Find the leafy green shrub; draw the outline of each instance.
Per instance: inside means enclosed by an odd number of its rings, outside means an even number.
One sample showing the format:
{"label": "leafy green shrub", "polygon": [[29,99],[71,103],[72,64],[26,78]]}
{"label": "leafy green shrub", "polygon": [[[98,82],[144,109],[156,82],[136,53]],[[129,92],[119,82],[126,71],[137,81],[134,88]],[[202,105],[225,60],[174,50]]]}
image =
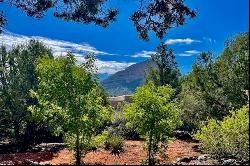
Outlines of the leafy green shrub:
{"label": "leafy green shrub", "polygon": [[102,147],[105,143],[105,142],[108,138],[108,133],[109,132],[105,131],[104,132],[96,136],[95,137],[92,142],[94,142],[92,144],[96,147]]}
{"label": "leafy green shrub", "polygon": [[123,150],[124,144],[124,139],[123,141],[122,137],[118,136],[113,136],[108,139],[107,140],[105,143],[105,149],[113,151],[111,152],[113,153],[119,153]]}
{"label": "leafy green shrub", "polygon": [[209,121],[207,125],[202,128],[199,132],[195,134],[195,137],[200,140],[203,146],[203,150],[208,153],[210,153],[218,157],[233,157],[243,161],[249,161],[249,107],[244,107],[231,113],[231,116],[226,117],[221,121],[217,121],[213,119]]}
{"label": "leafy green shrub", "polygon": [[89,143],[88,141],[88,147],[84,148],[88,151],[94,151],[98,148],[101,147],[101,148],[105,147],[105,143],[108,138],[108,133],[106,130],[102,132],[102,133],[95,136],[93,138]]}

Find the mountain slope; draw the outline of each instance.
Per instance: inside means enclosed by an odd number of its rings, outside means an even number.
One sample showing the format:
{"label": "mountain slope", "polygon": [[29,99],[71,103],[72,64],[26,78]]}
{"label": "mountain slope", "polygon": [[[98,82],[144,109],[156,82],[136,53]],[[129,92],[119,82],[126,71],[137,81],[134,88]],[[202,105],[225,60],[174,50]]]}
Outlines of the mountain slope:
{"label": "mountain slope", "polygon": [[102,84],[110,96],[128,95],[129,94],[133,93],[138,86],[142,85],[145,79],[144,77],[145,73],[145,70],[149,64],[153,64],[152,61],[148,60],[143,62],[132,65],[128,67],[124,70],[118,72],[112,75],[106,79],[102,81]]}

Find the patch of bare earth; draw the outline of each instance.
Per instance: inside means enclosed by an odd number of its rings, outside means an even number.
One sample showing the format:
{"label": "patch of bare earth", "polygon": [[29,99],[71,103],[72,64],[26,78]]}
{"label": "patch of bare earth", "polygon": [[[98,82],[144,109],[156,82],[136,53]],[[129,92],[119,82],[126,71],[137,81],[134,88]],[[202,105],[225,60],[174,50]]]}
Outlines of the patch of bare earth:
{"label": "patch of bare earth", "polygon": [[179,140],[175,140],[174,142],[170,143],[167,150],[167,154],[169,159],[171,163],[173,163],[175,162],[177,158],[190,157],[197,157],[201,154],[195,150],[195,146],[196,148],[198,145],[198,143],[190,142]]}
{"label": "patch of bare earth", "polygon": [[22,153],[4,154],[0,154],[0,164],[9,165],[25,165],[31,163],[28,161],[31,161],[42,162],[51,160],[54,156],[55,155],[51,152],[38,152],[34,153],[30,152],[25,152],[27,153]]}
{"label": "patch of bare earth", "polygon": [[98,150],[95,152],[91,152],[86,155],[83,160],[84,163],[91,164],[95,164],[114,165],[139,165],[141,161],[145,159],[146,157],[146,153],[144,149],[143,148],[143,142],[141,141],[126,141],[124,151],[118,155],[114,155],[109,152],[111,151],[102,150]]}
{"label": "patch of bare earth", "polygon": [[54,158],[49,161],[50,164],[55,165],[74,165],[75,162],[73,152],[65,148],[66,149],[61,150],[57,153],[56,154]]}
{"label": "patch of bare earth", "polygon": [[[124,151],[118,155],[113,154],[109,151],[103,149],[99,149],[95,151],[87,153],[83,159],[82,157],[82,163],[94,165],[94,164],[109,165],[140,165],[142,160],[145,160],[147,154],[143,147],[145,142],[141,141],[126,141]],[[73,165],[75,161],[74,158],[73,152],[67,149],[63,149],[56,153],[48,152],[27,153],[21,154],[23,153],[9,154],[0,154],[0,163],[6,162],[11,160],[15,164],[24,164],[27,159],[37,162],[42,163],[46,162],[55,165]],[[169,144],[166,154],[168,155],[168,159],[157,157],[160,161],[161,164],[171,164],[175,163],[176,159],[179,158],[186,157],[199,156],[200,154],[199,152],[195,151],[194,147],[198,145],[197,143],[188,142],[179,140],[175,140]]]}

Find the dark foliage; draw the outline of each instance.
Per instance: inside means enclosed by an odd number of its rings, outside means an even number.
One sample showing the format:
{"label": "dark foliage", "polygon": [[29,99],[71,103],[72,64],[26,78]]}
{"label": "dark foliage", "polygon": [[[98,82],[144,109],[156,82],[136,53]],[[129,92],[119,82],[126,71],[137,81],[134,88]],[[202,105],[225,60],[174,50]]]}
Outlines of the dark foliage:
{"label": "dark foliage", "polygon": [[118,11],[110,8],[107,9],[103,7],[107,0],[82,0],[78,1],[72,0],[35,0],[31,1],[27,0],[14,0],[10,1],[10,3],[18,8],[19,8],[26,12],[28,16],[30,16],[38,18],[42,18],[47,10],[51,8],[55,9],[54,10],[54,15],[55,17],[63,19],[67,21],[72,21],[84,23],[93,23],[104,27],[108,26],[108,25],[110,21],[114,21],[118,13]]}
{"label": "dark foliage", "polygon": [[[86,24],[93,23],[103,27],[107,27],[111,22],[115,21],[118,14],[118,10],[110,7],[107,0],[31,0],[5,0],[10,4],[18,8],[27,13],[27,15],[33,17],[41,19],[49,9],[53,9],[53,15],[58,18],[62,19],[66,21],[71,21],[78,22]],[[149,40],[148,34],[151,30],[155,33],[158,38],[162,39],[167,31],[171,28],[175,26],[179,26],[184,24],[186,17],[192,18],[196,16],[195,12],[187,7],[184,3],[184,0],[139,0],[140,6],[138,10],[134,12],[130,18],[133,21],[137,31],[141,39],[145,40]],[[0,13],[0,28],[2,28],[6,22],[6,20],[2,13]],[[0,0],[0,3],[4,1]]]}
{"label": "dark foliage", "polygon": [[140,135],[139,134],[135,129],[135,127],[127,127],[126,124],[126,120],[124,114],[124,107],[129,103],[125,102],[121,102],[123,103],[118,103],[118,104],[116,108],[115,112],[113,116],[114,116],[113,123],[109,126],[107,127],[108,131],[108,133],[109,137],[116,136],[117,136],[121,137],[127,140],[138,140],[140,139]]}
{"label": "dark foliage", "polygon": [[[6,19],[3,14],[3,12],[0,12],[0,34],[2,31],[2,29],[4,25],[5,25],[7,20]],[[0,3],[1,3],[1,2],[0,1]]]}
{"label": "dark foliage", "polygon": [[174,26],[177,26],[184,25],[187,16],[192,18],[196,16],[196,12],[190,9],[184,4],[184,0],[140,0],[141,5],[139,9],[131,15],[131,20],[133,21],[137,31],[142,39],[145,40],[149,40],[148,32],[153,31],[156,35],[158,38],[162,39],[167,31]]}
{"label": "dark foliage", "polygon": [[38,58],[45,56],[52,57],[52,51],[46,47],[41,43],[37,41],[31,40],[29,43],[22,45],[17,46],[10,51],[6,51],[6,49],[3,45],[0,50],[0,103],[1,107],[0,109],[1,113],[0,122],[0,139],[5,139],[9,140],[14,143],[19,145],[20,149],[24,149],[37,142],[38,141],[42,140],[42,136],[44,133],[43,128],[47,128],[44,124],[42,125],[37,123],[31,118],[29,113],[27,110],[29,106],[37,104],[37,100],[33,98],[29,95],[31,89],[37,89],[37,76],[35,70],[35,68]]}
{"label": "dark foliage", "polygon": [[156,65],[156,69],[152,66],[148,66],[148,67],[145,74],[146,78],[145,83],[153,82],[156,86],[162,86],[169,85],[173,88],[175,89],[175,93],[172,98],[174,98],[180,93],[181,77],[180,71],[179,71],[177,63],[175,59],[175,56],[172,49],[162,42],[157,46],[156,51],[156,53],[151,55],[152,60]]}
{"label": "dark foliage", "polygon": [[196,129],[202,126],[206,122],[208,118],[213,118],[217,120],[222,120],[225,116],[229,115],[229,111],[233,109],[238,109],[247,104],[247,98],[246,91],[249,90],[249,33],[242,33],[228,41],[221,55],[213,61],[214,56],[212,52],[202,53],[198,56],[197,62],[193,66],[192,72],[185,77],[182,83],[182,91],[180,95],[180,105],[182,112],[183,121],[188,124],[193,128]]}
{"label": "dark foliage", "polygon": [[159,77],[159,81],[157,82],[161,83],[157,86],[161,86],[169,84],[170,85],[174,88],[175,88],[178,86],[180,73],[177,66],[177,62],[175,61],[175,57],[172,49],[168,48],[167,45],[162,42],[161,42],[159,46],[157,46],[156,53],[151,56],[153,61],[156,63],[158,70]]}

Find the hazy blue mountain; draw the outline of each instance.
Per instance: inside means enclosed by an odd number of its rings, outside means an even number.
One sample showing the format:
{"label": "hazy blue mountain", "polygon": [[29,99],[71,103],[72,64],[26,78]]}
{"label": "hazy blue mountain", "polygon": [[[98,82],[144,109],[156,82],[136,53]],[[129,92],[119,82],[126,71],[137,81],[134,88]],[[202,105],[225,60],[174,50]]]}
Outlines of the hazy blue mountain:
{"label": "hazy blue mountain", "polygon": [[106,73],[100,73],[102,74],[98,74],[100,81],[102,81],[106,79],[111,75]]}
{"label": "hazy blue mountain", "polygon": [[133,93],[138,86],[142,85],[145,80],[145,70],[149,64],[152,64],[152,61],[148,60],[143,62],[132,65],[128,67],[124,70],[118,72],[110,76],[106,79],[105,79],[101,82],[104,87],[110,96],[114,96],[127,95]]}

